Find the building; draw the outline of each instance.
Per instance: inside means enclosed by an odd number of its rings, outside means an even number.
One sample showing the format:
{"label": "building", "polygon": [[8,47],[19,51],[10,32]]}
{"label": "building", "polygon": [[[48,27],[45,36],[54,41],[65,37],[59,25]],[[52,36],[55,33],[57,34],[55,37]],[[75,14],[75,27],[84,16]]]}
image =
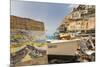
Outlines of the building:
{"label": "building", "polygon": [[95,29],[95,6],[93,5],[80,5],[77,7],[72,9],[74,10],[67,16],[66,15],[64,19],[58,28],[57,31],[58,29],[60,33],[73,32],[79,32],[77,31],[83,32],[87,32],[92,30],[93,32]]}

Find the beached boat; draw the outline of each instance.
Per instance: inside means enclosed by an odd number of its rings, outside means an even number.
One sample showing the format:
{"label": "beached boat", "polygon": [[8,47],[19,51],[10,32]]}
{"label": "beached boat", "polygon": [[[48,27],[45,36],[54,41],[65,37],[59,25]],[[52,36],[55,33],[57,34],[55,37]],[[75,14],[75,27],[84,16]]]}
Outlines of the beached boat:
{"label": "beached boat", "polygon": [[74,39],[76,40],[56,40],[52,41],[49,43],[48,44],[48,51],[47,49],[48,55],[48,63],[52,64],[55,63],[71,63],[69,62],[73,63],[71,62],[77,62],[76,59],[77,61],[76,52],[79,46],[78,42],[79,44],[79,39]]}
{"label": "beached boat", "polygon": [[83,39],[85,38],[81,39],[67,40],[58,40],[54,41],[54,40],[49,42],[48,47],[48,57],[49,63],[52,63],[50,64],[55,63],[65,63],[80,62],[85,60],[88,61],[94,61],[95,59],[95,48],[94,44],[89,36],[87,39]]}
{"label": "beached boat", "polygon": [[75,51],[77,50],[79,46],[78,41],[79,43],[79,39],[75,39],[77,40],[55,40],[50,42],[52,43],[48,43],[48,55],[75,55]]}

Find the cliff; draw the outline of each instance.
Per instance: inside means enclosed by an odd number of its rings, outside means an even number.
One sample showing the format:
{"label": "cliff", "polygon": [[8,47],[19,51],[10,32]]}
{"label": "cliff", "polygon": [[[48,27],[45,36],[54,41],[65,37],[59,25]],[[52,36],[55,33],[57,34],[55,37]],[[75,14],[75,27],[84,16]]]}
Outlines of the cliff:
{"label": "cliff", "polygon": [[44,31],[44,23],[40,21],[32,20],[34,19],[24,18],[20,17],[11,15],[10,18],[10,28],[13,29],[23,29],[27,30],[40,31]]}

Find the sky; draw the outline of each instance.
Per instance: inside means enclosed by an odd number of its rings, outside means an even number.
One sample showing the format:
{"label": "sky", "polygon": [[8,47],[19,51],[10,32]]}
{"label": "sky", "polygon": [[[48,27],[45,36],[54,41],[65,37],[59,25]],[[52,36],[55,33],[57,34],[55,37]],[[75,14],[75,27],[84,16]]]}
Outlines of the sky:
{"label": "sky", "polygon": [[30,1],[21,1],[11,0],[11,15],[19,16],[20,17],[34,19],[35,20],[44,22],[46,33],[46,35],[51,35],[55,32],[57,28],[64,18],[66,16],[72,11],[73,7],[76,7],[77,5],[68,4],[64,4],[52,3],[36,2]]}

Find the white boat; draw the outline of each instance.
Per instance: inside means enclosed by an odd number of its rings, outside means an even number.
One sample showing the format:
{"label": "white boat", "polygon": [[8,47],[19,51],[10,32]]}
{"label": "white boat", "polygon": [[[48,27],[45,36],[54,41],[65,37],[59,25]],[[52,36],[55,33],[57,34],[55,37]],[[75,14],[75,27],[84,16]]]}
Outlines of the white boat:
{"label": "white boat", "polygon": [[48,44],[48,51],[47,49],[48,55],[75,55],[75,53],[77,50],[79,46],[78,42],[79,44],[79,39],[74,39],[76,40],[54,40],[49,43]]}

